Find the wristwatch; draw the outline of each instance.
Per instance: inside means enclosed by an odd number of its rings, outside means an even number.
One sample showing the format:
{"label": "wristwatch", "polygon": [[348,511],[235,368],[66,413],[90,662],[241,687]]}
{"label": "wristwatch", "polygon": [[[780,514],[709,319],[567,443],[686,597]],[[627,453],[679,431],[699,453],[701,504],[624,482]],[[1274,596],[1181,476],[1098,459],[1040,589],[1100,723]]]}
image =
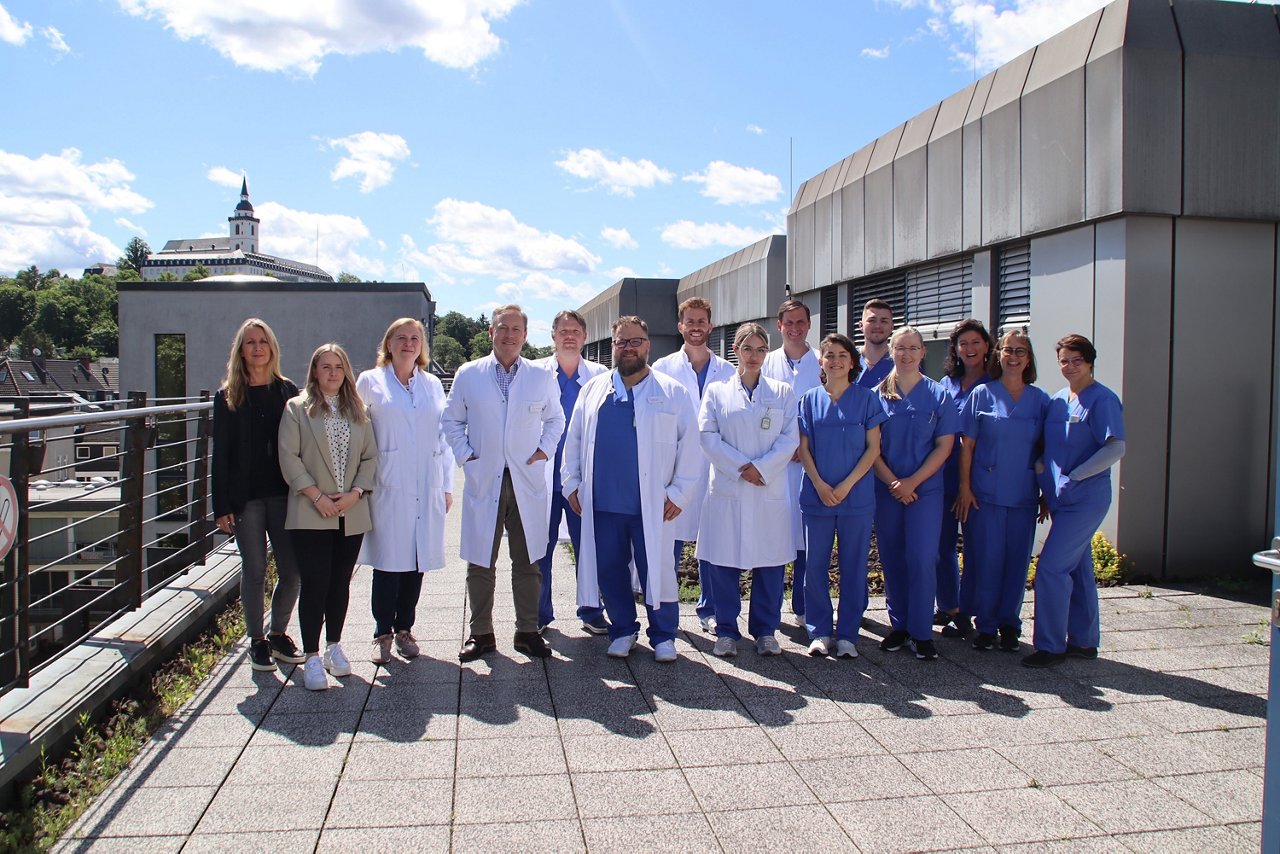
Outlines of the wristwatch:
{"label": "wristwatch", "polygon": [[363,499],[365,492],[362,488],[358,487],[353,487],[353,491],[357,493],[357,500]]}

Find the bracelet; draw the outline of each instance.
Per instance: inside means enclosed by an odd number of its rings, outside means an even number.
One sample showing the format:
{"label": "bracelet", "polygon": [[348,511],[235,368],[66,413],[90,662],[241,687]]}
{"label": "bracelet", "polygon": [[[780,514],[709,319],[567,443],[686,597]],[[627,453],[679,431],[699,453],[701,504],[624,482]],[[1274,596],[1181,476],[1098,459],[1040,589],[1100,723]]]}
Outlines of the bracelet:
{"label": "bracelet", "polygon": [[313,504],[318,504],[318,501],[325,496],[323,492],[322,492],[313,500]]}

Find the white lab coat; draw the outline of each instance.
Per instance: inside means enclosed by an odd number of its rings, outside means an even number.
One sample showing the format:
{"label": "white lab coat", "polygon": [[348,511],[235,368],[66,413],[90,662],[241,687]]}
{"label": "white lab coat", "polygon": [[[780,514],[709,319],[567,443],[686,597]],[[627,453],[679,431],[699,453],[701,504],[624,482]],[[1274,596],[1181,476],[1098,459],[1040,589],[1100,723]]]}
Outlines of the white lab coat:
{"label": "white lab coat", "polygon": [[[485,568],[490,565],[504,468],[510,471],[529,557],[533,562],[541,559],[547,551],[548,501],[545,470],[553,458],[565,424],[555,377],[523,358],[510,387],[508,400],[504,400],[495,374],[496,356],[490,355],[461,365],[456,374],[442,419],[443,430],[466,477],[462,511],[461,559]],[[548,460],[526,463],[537,450],[542,450]]]}
{"label": "white lab coat", "polygon": [[[592,378],[609,370],[602,364],[580,357],[578,369],[578,384],[581,388]],[[558,362],[555,354],[531,361],[533,365],[550,372],[558,387]],[[550,492],[553,487],[553,467],[549,465],[546,468],[546,483],[548,491],[548,514],[550,514]],[[570,540],[566,519],[562,517],[558,534],[558,539],[562,541]],[[566,418],[572,413],[566,413]]]}
{"label": "white lab coat", "polygon": [[[799,442],[796,401],[791,388],[782,382],[762,376],[750,398],[739,378],[708,387],[704,393],[698,424],[702,449],[711,462],[710,488],[704,504],[697,542],[697,558],[722,566],[743,569],[782,565],[796,558],[791,539],[787,469]],[[766,483],[759,487],[741,478],[740,469],[752,462]]]}
{"label": "white lab coat", "polygon": [[[674,553],[675,523],[701,495],[695,492],[699,471],[705,462],[697,443],[696,415],[692,401],[682,385],[654,371],[629,391],[634,394],[641,508],[649,582],[645,600],[652,607],[679,600]],[[597,607],[600,601],[594,533],[593,490],[596,475],[594,463],[599,410],[613,387],[613,371],[596,376],[583,388],[571,419],[563,456],[562,481],[566,499],[576,490],[582,510],[581,549],[577,556],[578,604]],[[673,522],[663,522],[664,498],[683,508]]]}
{"label": "white lab coat", "polygon": [[[783,381],[792,388],[797,405],[800,398],[808,391],[820,385],[821,368],[817,354],[813,348],[809,348],[801,359],[792,366],[781,347],[769,353],[762,366],[762,376]],[[792,462],[788,470],[790,512],[792,523],[792,534],[796,552],[805,550],[803,526],[799,498],[804,476],[803,465],[798,462]],[[795,559],[794,553],[787,561]]]}
{"label": "white lab coat", "polygon": [[368,408],[379,451],[377,483],[369,498],[373,527],[363,539],[359,562],[387,572],[429,571],[445,566],[444,549],[445,492],[453,492],[454,458],[439,425],[446,400],[440,380],[415,368],[411,381],[412,395],[402,388],[391,365],[362,372],[355,388]]}
{"label": "white lab coat", "polygon": [[[703,390],[700,394],[696,375],[683,348],[675,352],[656,361],[652,366],[653,370],[673,378],[680,382],[687,391],[696,413],[700,406],[701,398],[712,384],[735,378],[737,368],[712,352]],[[692,541],[697,538],[702,507],[709,478],[710,464],[704,457],[701,461],[699,479],[694,491],[698,497],[674,522],[677,540]]]}

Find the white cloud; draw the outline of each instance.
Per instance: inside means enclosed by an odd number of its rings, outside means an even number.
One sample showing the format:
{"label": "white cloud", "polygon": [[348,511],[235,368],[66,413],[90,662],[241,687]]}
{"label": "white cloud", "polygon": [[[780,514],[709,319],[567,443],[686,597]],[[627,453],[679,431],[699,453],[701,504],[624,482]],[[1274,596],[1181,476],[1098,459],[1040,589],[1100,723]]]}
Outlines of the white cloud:
{"label": "white cloud", "polygon": [[632,278],[637,277],[636,271],[629,267],[620,265],[608,270],[601,271],[601,275],[608,281],[612,283],[625,278]]}
{"label": "white cloud", "polygon": [[890,46],[886,44],[883,48],[873,48],[869,47],[861,49],[861,56],[865,58],[874,59],[886,59],[890,54]]}
{"label": "white cloud", "polygon": [[41,34],[45,37],[46,41],[51,49],[60,54],[66,54],[70,52],[70,47],[66,42],[61,32],[56,28],[52,26],[47,26],[41,29]]}
{"label": "white cloud", "polygon": [[616,248],[623,249],[633,249],[638,248],[638,244],[634,239],[626,228],[620,228],[604,227],[601,231],[601,237]]}
{"label": "white cloud", "polygon": [[4,6],[0,4],[0,41],[17,46],[23,45],[32,34],[33,28],[29,22],[20,22],[14,19]]}
{"label": "white cloud", "polygon": [[133,16],[158,19],[181,40],[197,39],[205,42],[234,64],[267,71],[290,71],[314,76],[328,54],[355,55],[412,48],[421,50],[427,60],[451,68],[468,69],[497,52],[502,44],[490,25],[503,19],[522,0],[384,0],[374,3],[274,0],[268,4],[253,0],[117,0],[122,9]]}
{"label": "white cloud", "polygon": [[440,241],[420,249],[408,234],[402,237],[401,257],[406,263],[428,267],[447,283],[454,283],[458,277],[486,276],[512,280],[534,272],[561,271],[584,274],[594,271],[601,259],[575,240],[522,223],[508,210],[491,207],[482,203],[446,198],[435,206],[433,216],[428,220]]}
{"label": "white cloud", "polygon": [[612,161],[600,150],[584,148],[574,151],[570,151],[563,160],[558,161],[554,164],[567,173],[576,177],[595,182],[595,186],[605,187],[612,193],[634,197],[635,190],[651,188],[657,183],[670,183],[674,177],[673,173],[646,159],[635,161],[625,157]]}
{"label": "white cloud", "polygon": [[532,299],[555,302],[562,305],[569,304],[576,306],[585,302],[596,294],[598,289],[595,285],[583,283],[576,285],[572,285],[560,279],[541,272],[534,272],[528,274],[517,282],[504,282],[496,288],[497,294],[512,301]]}
{"label": "white cloud", "polygon": [[665,227],[661,234],[661,239],[670,246],[683,249],[699,249],[717,245],[728,246],[736,249],[745,247],[767,236],[773,232],[727,223],[697,223],[687,220],[681,220]]}
{"label": "white cloud", "polygon": [[386,277],[386,265],[380,260],[361,253],[361,246],[372,239],[369,230],[360,218],[341,214],[330,214],[296,210],[269,200],[255,206],[255,212],[262,222],[261,251],[276,256],[317,265],[335,277],[342,271],[351,272],[365,279]]}
{"label": "white cloud", "polygon": [[114,221],[116,225],[136,235],[147,237],[147,230],[142,226],[124,217],[116,217]]}
{"label": "white cloud", "polygon": [[66,199],[76,203],[98,208],[139,213],[152,207],[153,203],[130,188],[129,184],[135,177],[120,160],[108,159],[93,163],[82,163],[80,150],[68,147],[57,155],[43,154],[34,159],[18,154],[0,151],[0,191],[11,195],[47,199]]}
{"label": "white cloud", "polygon": [[329,175],[335,182],[344,178],[357,176],[361,178],[360,189],[364,194],[390,183],[396,167],[395,162],[407,159],[411,152],[405,139],[399,135],[365,131],[350,136],[328,140],[329,147],[345,149],[347,153],[335,166]]}
{"label": "white cloud", "polygon": [[753,135],[761,136],[766,133],[765,129],[757,124],[751,123],[746,126],[746,130]]}
{"label": "white cloud", "polygon": [[242,181],[244,177],[243,173],[235,171],[223,166],[214,166],[208,170],[206,177],[212,182],[219,185],[234,189],[239,189],[242,185]]}
{"label": "white cloud", "polygon": [[713,161],[703,172],[686,175],[683,180],[703,184],[701,194],[720,204],[755,204],[777,199],[782,192],[781,180],[777,177],[754,168],[737,166],[723,161]]}

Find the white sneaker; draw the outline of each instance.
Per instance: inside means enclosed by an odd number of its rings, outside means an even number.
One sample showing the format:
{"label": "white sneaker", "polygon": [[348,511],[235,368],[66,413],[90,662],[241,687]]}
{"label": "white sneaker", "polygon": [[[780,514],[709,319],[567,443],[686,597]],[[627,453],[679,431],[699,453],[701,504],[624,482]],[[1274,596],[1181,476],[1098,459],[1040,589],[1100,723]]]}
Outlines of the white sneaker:
{"label": "white sneaker", "polygon": [[716,626],[716,621],[714,616],[706,616],[704,617],[699,617],[701,630],[705,633],[710,634],[714,634]]}
{"label": "white sneaker", "polygon": [[836,658],[858,658],[858,653],[854,642],[845,639],[841,639],[836,641]]}
{"label": "white sneaker", "polygon": [[628,657],[637,640],[637,636],[633,634],[620,637],[611,642],[607,650],[607,656],[615,658],[624,658]]}
{"label": "white sneaker", "polygon": [[323,657],[323,668],[336,677],[343,677],[351,674],[351,665],[339,643],[333,643],[328,645]]}
{"label": "white sneaker", "polygon": [[812,639],[808,647],[808,655],[816,657],[824,657],[830,654],[831,648],[831,639],[826,637]]}
{"label": "white sneaker", "polygon": [[720,657],[732,657],[737,655],[737,640],[731,637],[721,637],[716,640],[713,649],[713,655]]}
{"label": "white sneaker", "polygon": [[782,651],[778,641],[774,635],[771,634],[759,637],[756,641],[756,649],[759,656],[775,656],[780,655]]}
{"label": "white sneaker", "polygon": [[304,664],[304,685],[308,690],[315,691],[325,690],[329,687],[324,665],[320,656],[310,656]]}
{"label": "white sneaker", "polygon": [[654,653],[655,661],[662,663],[668,663],[676,661],[678,657],[674,640],[667,640],[658,643],[654,648]]}

